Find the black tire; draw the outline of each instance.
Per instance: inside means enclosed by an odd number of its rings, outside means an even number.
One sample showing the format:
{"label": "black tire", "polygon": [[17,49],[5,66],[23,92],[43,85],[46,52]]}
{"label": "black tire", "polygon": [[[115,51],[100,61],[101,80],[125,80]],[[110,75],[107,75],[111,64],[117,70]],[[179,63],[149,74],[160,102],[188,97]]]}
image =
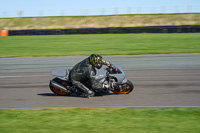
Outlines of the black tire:
{"label": "black tire", "polygon": [[134,87],[133,83],[130,81],[128,79],[126,83],[121,85],[122,87],[122,89],[123,90],[119,89],[119,87],[117,87],[113,90],[111,91],[117,94],[128,94],[133,91]]}
{"label": "black tire", "polygon": [[[72,92],[73,91],[69,90],[66,92],[64,92],[57,88],[51,85],[51,81],[49,84],[49,86],[50,90],[55,94],[62,96],[67,96],[71,94]],[[58,78],[55,78],[52,80],[62,85],[67,88],[71,87],[71,84],[68,82],[62,80]]]}

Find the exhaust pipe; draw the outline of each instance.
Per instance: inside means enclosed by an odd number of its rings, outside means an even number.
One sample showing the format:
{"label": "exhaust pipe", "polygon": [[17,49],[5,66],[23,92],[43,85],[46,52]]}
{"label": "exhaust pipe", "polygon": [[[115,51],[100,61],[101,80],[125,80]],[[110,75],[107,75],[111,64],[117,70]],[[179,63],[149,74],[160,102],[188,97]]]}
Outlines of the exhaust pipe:
{"label": "exhaust pipe", "polygon": [[57,88],[61,90],[63,92],[68,92],[68,91],[64,86],[57,83],[57,82],[50,80],[52,81],[50,81],[52,86]]}

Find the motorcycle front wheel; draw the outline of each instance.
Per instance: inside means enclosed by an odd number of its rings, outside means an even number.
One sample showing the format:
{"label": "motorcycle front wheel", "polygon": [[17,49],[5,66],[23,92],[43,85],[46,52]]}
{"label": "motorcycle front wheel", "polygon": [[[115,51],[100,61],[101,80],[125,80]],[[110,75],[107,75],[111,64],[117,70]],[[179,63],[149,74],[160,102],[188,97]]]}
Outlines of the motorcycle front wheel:
{"label": "motorcycle front wheel", "polygon": [[134,88],[134,86],[132,82],[128,80],[127,82],[123,84],[118,86],[113,90],[110,90],[113,92],[117,94],[129,94]]}

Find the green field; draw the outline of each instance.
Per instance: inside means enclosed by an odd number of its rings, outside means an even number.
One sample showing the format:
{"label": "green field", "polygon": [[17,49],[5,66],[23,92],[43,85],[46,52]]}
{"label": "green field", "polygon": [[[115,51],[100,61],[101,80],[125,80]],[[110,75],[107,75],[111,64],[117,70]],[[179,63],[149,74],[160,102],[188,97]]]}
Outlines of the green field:
{"label": "green field", "polygon": [[149,54],[159,54],[182,53],[200,53],[200,33],[184,33],[162,34],[154,34],[145,33],[141,34],[98,34],[76,35],[57,35],[35,36],[16,36],[0,37],[0,58],[9,57],[23,57],[46,56],[64,56],[85,55],[89,55],[92,53],[96,53],[104,55],[126,55]]}
{"label": "green field", "polygon": [[115,109],[103,108],[101,109],[52,109],[30,110],[0,110],[0,133],[29,133],[27,132],[35,133],[97,133],[200,133],[200,108],[175,108],[155,109],[151,108],[141,109],[131,109],[127,108]]}

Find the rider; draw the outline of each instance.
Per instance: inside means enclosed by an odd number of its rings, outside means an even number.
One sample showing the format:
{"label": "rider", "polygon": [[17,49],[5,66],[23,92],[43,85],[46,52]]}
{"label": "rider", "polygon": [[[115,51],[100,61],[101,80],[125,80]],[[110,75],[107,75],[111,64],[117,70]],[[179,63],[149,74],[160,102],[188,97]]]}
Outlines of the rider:
{"label": "rider", "polygon": [[[110,63],[103,60],[102,56],[98,54],[91,54],[90,56],[77,64],[73,67],[70,73],[70,79],[72,82],[72,84],[82,90],[84,92],[79,96],[86,97],[90,97],[94,96],[94,91],[91,90],[94,89],[97,89],[108,88],[108,85],[104,85],[104,84],[95,80],[96,71],[95,68],[99,69],[104,65],[110,66]],[[76,91],[78,91],[77,88]],[[88,88],[93,88],[91,89]]]}

